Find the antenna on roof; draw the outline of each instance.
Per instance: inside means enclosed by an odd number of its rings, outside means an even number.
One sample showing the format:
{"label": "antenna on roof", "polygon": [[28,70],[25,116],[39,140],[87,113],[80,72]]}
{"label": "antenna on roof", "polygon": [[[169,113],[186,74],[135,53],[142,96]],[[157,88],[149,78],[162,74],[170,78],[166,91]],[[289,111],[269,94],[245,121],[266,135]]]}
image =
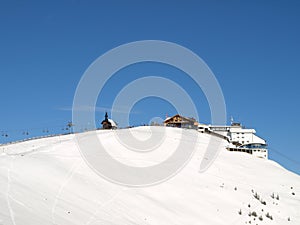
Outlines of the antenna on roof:
{"label": "antenna on roof", "polygon": [[231,118],[231,126],[234,122],[234,120],[232,115]]}

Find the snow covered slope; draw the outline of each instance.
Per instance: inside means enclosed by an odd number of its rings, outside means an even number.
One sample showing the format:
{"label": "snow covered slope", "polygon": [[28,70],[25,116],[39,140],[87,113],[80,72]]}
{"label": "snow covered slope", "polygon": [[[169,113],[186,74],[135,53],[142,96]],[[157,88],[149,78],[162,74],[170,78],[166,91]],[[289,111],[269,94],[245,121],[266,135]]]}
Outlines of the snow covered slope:
{"label": "snow covered slope", "polygon": [[[149,159],[133,154],[111,138],[114,132],[124,132],[124,130],[104,131],[97,131],[99,138],[103,139],[114,156],[126,161],[126,163],[135,163],[139,165],[155,163],[158,158],[166,159],[175,143],[188,141],[189,132],[195,132],[199,135],[196,152],[191,160],[179,173],[167,181],[157,185],[144,188],[133,188],[121,186],[106,181],[89,168],[83,160],[73,135],[60,136],[29,141],[0,147],[0,225],[93,225],[162,225],[233,224],[289,224],[300,225],[300,177],[286,170],[276,163],[269,160],[259,159],[245,153],[229,152],[225,150],[226,141],[223,141],[223,149],[216,160],[206,172],[199,173],[199,166],[210,138],[210,135],[181,129],[157,127],[151,132],[166,132],[164,143],[157,153],[151,153]],[[146,139],[149,134],[149,127],[132,128],[135,138]],[[177,138],[180,132],[184,134],[181,140]]]}

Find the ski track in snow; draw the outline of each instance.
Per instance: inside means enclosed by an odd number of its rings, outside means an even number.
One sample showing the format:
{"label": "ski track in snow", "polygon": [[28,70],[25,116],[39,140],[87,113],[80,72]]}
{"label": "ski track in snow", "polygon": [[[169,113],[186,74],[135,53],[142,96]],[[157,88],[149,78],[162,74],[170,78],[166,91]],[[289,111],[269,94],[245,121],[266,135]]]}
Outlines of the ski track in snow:
{"label": "ski track in snow", "polygon": [[[10,199],[12,198],[9,193],[10,193],[10,189],[11,179],[10,175],[11,169],[13,166],[13,161],[11,161],[8,169],[7,170],[7,187],[6,198],[7,204],[9,211],[11,220],[12,220],[13,225],[16,225],[14,217],[14,212],[10,203]],[[14,158],[13,159],[14,161]]]}

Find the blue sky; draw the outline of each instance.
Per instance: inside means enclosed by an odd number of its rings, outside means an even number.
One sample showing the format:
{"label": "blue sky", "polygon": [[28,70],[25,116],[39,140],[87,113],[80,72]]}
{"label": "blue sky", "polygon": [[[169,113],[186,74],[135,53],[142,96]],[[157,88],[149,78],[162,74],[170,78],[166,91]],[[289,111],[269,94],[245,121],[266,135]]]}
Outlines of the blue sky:
{"label": "blue sky", "polygon": [[[255,128],[258,134],[268,141],[270,157],[287,168],[300,174],[300,157],[298,140],[300,123],[299,117],[300,113],[299,99],[300,69],[300,5],[299,1],[154,1],[26,1],[2,0],[0,4],[0,71],[1,81],[0,142],[27,137],[21,133],[29,131],[29,136],[41,135],[47,128],[50,133],[64,132],[63,128],[72,117],[71,107],[77,85],[84,72],[96,58],[113,48],[129,42],[141,40],[162,40],[176,43],[190,49],[201,57],[209,66],[219,81],[226,101],[228,120],[232,116],[247,127]],[[200,122],[210,123],[210,113],[208,104],[202,92],[189,77],[175,68],[155,63],[145,63],[131,66],[120,71],[111,78],[101,93],[96,117],[102,120],[104,108],[110,108],[115,95],[127,83],[142,76],[157,75],[171,79],[184,87],[192,97],[200,113]],[[147,98],[136,104],[132,110],[130,121],[133,126],[148,123],[154,116],[163,117],[176,112],[174,107],[162,99],[154,98]],[[6,133],[10,137],[2,137]]]}

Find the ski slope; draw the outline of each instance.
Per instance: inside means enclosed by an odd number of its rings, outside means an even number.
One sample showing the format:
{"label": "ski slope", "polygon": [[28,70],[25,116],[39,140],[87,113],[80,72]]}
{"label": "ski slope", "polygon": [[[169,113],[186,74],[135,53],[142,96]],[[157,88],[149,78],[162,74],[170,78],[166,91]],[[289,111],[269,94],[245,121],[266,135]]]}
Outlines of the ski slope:
{"label": "ski slope", "polygon": [[[146,166],[153,165],[168,158],[179,143],[181,148],[188,146],[190,132],[195,132],[198,137],[196,145],[196,151],[191,159],[181,171],[168,180],[159,184],[142,188],[135,188],[123,186],[109,182],[101,177],[85,163],[75,140],[75,134],[38,139],[4,146],[0,146],[0,225],[131,225],[195,225],[202,224],[206,225],[275,224],[280,225],[287,224],[300,225],[300,177],[295,174],[284,169],[274,161],[256,158],[245,153],[231,152],[225,151],[226,141],[222,140],[222,148],[217,158],[210,168],[205,173],[199,173],[199,166],[205,152],[210,139],[215,137],[195,131],[174,128],[156,127],[151,129],[145,126],[130,129],[132,135],[138,139],[145,140],[158,133],[165,132],[165,136],[163,142],[157,150],[144,154],[131,151],[114,138],[116,132],[126,140],[128,133],[123,130],[97,130],[97,136],[101,139],[111,155],[123,163],[138,166]],[[272,216],[272,220],[266,217],[267,212]],[[256,192],[259,196],[260,201],[254,197]],[[257,216],[247,215],[254,212]]]}

